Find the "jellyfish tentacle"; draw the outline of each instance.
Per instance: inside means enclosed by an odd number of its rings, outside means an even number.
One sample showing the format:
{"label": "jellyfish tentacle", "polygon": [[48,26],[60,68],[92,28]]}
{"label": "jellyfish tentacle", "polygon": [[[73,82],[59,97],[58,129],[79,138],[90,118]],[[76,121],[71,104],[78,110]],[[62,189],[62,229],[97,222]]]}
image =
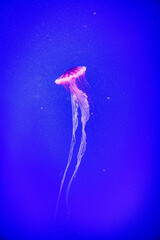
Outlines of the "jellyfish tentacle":
{"label": "jellyfish tentacle", "polygon": [[61,193],[63,186],[67,171],[70,165],[72,159],[74,146],[76,142],[76,138],[75,133],[77,129],[78,125],[78,102],[75,94],[71,94],[71,98],[72,112],[72,122],[73,126],[72,137],[71,141],[69,154],[66,168],[65,169],[62,180],[61,181],[60,189],[59,192],[57,201],[55,217],[56,217],[58,209],[59,202],[61,194]]}

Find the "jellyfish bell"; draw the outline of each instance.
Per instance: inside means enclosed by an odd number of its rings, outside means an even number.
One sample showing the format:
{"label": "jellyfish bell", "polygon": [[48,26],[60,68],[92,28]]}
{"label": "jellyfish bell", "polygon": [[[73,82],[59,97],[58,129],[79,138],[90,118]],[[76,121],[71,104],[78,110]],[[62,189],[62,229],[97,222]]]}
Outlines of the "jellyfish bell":
{"label": "jellyfish bell", "polygon": [[[93,107],[93,105],[90,94],[90,88],[89,84],[86,80],[85,77],[86,67],[84,66],[77,66],[68,70],[62,74],[59,78],[55,80],[55,83],[58,85],[63,85],[69,94],[70,93],[71,95],[75,94],[79,102],[80,107],[83,108],[84,105],[82,100],[83,100],[86,98],[88,98],[88,102],[90,103],[91,107]],[[86,97],[85,95],[86,93]]]}
{"label": "jellyfish bell", "polygon": [[86,137],[85,126],[90,116],[90,107],[87,94],[83,91],[83,87],[82,87],[84,82],[88,83],[85,78],[85,75],[86,67],[82,66],[78,66],[70,69],[65,72],[57,79],[56,79],[55,83],[59,85],[63,85],[67,90],[68,86],[71,95],[72,115],[72,122],[73,126],[72,133],[72,137],[71,141],[69,154],[66,168],[65,169],[61,182],[57,203],[56,209],[56,213],[57,215],[58,206],[61,193],[65,178],[69,165],[70,165],[73,153],[74,146],[76,142],[76,138],[75,133],[77,129],[78,125],[78,107],[80,107],[81,113],[82,131],[81,142],[78,153],[77,158],[77,163],[75,167],[75,169],[70,180],[67,188],[66,199],[67,207],[68,205],[68,199],[70,187],[74,178],[76,175],[81,162],[81,160],[85,152],[86,148]]}
{"label": "jellyfish bell", "polygon": [[73,84],[71,83],[75,82],[75,80],[81,76],[83,76],[85,74],[86,68],[85,66],[77,66],[79,67],[74,67],[68,70],[62,74],[59,78],[55,80],[55,83],[59,85],[62,84],[62,85],[67,83],[69,84]]}

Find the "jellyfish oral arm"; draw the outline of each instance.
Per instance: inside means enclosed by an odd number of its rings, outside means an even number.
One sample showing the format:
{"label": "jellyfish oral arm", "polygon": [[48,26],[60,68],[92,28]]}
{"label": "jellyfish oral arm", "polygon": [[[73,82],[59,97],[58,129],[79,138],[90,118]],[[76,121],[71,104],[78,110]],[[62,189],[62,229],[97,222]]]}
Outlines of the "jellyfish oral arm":
{"label": "jellyfish oral arm", "polygon": [[57,202],[56,210],[56,214],[55,217],[57,214],[58,208],[60,196],[61,196],[61,193],[63,186],[66,175],[69,165],[70,165],[73,153],[74,146],[76,142],[76,138],[75,133],[77,129],[78,125],[78,105],[79,107],[78,103],[77,98],[75,94],[71,94],[71,98],[72,112],[72,122],[73,126],[72,137],[71,141],[69,154],[68,158],[67,165],[64,172],[63,177],[61,181],[61,183],[58,197]]}
{"label": "jellyfish oral arm", "polygon": [[81,115],[82,129],[82,133],[81,142],[79,150],[77,157],[77,163],[75,167],[75,169],[69,183],[67,188],[66,199],[66,203],[68,210],[68,200],[70,188],[73,180],[76,176],[77,172],[81,162],[81,160],[85,152],[86,148],[86,138],[85,127],[86,123],[89,119],[90,115],[89,110],[89,104],[87,99],[87,95],[80,90],[81,94],[79,97],[79,103],[81,111]]}
{"label": "jellyfish oral arm", "polygon": [[81,162],[81,160],[85,152],[86,148],[86,137],[85,128],[85,124],[82,123],[82,133],[81,142],[79,150],[77,157],[77,163],[74,171],[71,178],[67,188],[66,197],[66,201],[67,209],[69,209],[68,205],[68,201],[70,189],[73,179],[75,178],[79,167]]}

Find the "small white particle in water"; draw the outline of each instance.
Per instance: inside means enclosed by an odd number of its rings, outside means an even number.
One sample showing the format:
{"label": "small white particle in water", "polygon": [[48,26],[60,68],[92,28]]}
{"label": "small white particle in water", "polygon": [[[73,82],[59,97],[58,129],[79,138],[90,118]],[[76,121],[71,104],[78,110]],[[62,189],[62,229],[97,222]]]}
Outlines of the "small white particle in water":
{"label": "small white particle in water", "polygon": [[108,100],[110,100],[110,97],[107,97]]}
{"label": "small white particle in water", "polygon": [[103,173],[104,172],[107,170],[103,169]]}
{"label": "small white particle in water", "polygon": [[41,107],[41,110],[43,110],[43,107]]}
{"label": "small white particle in water", "polygon": [[92,13],[95,15],[96,15],[96,12]]}

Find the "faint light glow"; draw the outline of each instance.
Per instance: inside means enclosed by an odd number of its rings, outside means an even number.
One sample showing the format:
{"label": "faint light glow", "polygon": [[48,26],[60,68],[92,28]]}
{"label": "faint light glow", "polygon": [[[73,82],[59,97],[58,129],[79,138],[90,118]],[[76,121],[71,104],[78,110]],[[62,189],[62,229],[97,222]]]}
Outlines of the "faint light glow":
{"label": "faint light glow", "polygon": [[101,171],[105,172],[107,170],[104,169]]}
{"label": "faint light glow", "polygon": [[111,100],[111,99],[108,95],[107,100]]}
{"label": "faint light glow", "polygon": [[41,105],[41,110],[43,110],[43,107]]}
{"label": "faint light glow", "polygon": [[81,26],[85,28],[88,26],[86,25]]}
{"label": "faint light glow", "polygon": [[93,15],[96,15],[96,12],[94,12]]}

